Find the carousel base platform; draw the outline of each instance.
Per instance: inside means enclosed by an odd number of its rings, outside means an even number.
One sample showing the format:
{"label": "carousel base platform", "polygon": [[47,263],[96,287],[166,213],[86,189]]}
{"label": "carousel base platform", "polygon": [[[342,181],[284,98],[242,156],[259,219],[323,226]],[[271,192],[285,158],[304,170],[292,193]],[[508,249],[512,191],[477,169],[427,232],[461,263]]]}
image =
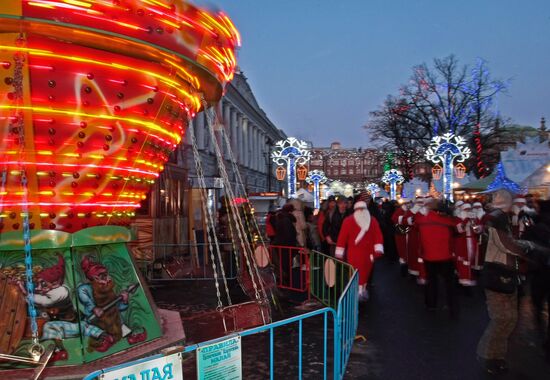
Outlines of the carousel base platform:
{"label": "carousel base platform", "polygon": [[[46,367],[40,378],[50,380],[64,380],[81,379],[88,374],[101,369],[110,367],[151,355],[157,353],[161,350],[174,345],[182,345],[185,341],[185,334],[181,318],[178,312],[162,309],[156,309],[161,320],[163,333],[162,337],[128,350],[88,363],[72,366],[68,366]],[[3,379],[18,380],[25,380],[33,378],[34,368],[29,369],[7,370],[0,371],[0,375]]]}

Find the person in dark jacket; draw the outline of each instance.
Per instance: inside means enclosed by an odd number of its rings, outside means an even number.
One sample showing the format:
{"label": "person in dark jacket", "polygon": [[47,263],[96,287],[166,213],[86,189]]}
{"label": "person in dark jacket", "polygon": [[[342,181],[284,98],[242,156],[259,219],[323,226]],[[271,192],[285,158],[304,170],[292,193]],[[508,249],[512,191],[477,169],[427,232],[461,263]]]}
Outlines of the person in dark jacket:
{"label": "person in dark jacket", "polygon": [[324,252],[333,257],[336,248],[336,244],[341,227],[344,219],[347,215],[347,204],[345,198],[338,198],[336,207],[331,213],[330,211],[326,213],[322,232],[328,247],[328,252]]}
{"label": "person in dark jacket", "polygon": [[[532,259],[530,266],[531,280],[531,295],[537,321],[542,325],[544,318],[544,309],[546,304],[550,311],[550,266],[548,260],[548,256],[550,249],[550,201],[539,201],[539,215],[534,218],[534,223],[526,228],[522,238],[535,244],[529,257]],[[550,352],[550,317],[546,324],[546,336],[543,345],[544,349]]]}
{"label": "person in dark jacket", "polygon": [[275,232],[274,245],[283,246],[297,246],[297,232],[295,227],[296,219],[292,213],[294,210],[294,206],[291,204],[285,204],[282,209],[275,216]]}

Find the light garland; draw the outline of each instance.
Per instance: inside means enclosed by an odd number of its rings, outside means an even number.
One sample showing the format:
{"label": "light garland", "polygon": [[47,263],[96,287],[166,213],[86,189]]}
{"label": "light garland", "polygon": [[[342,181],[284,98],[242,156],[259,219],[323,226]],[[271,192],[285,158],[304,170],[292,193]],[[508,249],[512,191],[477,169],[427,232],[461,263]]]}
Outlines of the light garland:
{"label": "light garland", "polygon": [[436,164],[441,163],[443,166],[443,193],[446,200],[453,201],[453,173],[454,161],[463,162],[469,158],[471,151],[466,145],[465,139],[460,136],[456,136],[452,133],[448,132],[441,136],[435,136],[432,141],[426,152],[426,158]]}

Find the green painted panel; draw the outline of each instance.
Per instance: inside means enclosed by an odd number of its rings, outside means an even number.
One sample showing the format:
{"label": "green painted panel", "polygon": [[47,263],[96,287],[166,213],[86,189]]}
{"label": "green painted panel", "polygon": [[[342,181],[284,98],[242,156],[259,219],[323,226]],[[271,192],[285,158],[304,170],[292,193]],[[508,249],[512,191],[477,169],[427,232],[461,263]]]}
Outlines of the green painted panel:
{"label": "green painted panel", "polygon": [[[51,230],[38,230],[34,231],[31,231],[31,245],[33,249],[67,248],[71,246],[72,242],[71,234],[66,232]],[[24,248],[23,235],[22,231],[12,231],[0,234],[0,251],[23,250]]]}

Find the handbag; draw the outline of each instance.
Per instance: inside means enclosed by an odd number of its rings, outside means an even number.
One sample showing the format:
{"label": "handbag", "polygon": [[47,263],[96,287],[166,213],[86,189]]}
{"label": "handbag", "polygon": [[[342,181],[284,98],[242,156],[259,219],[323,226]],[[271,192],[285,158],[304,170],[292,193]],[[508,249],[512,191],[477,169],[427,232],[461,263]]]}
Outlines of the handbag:
{"label": "handbag", "polygon": [[515,292],[519,284],[518,273],[516,269],[497,262],[485,262],[483,269],[483,282],[484,288],[500,293],[511,294]]}
{"label": "handbag", "polygon": [[[484,288],[493,291],[506,294],[511,294],[515,292],[519,284],[519,265],[516,256],[503,245],[498,236],[498,234],[494,228],[489,228],[489,243],[487,247],[486,258],[483,268],[483,284]],[[514,256],[515,267],[511,267],[505,264],[507,256]]]}

